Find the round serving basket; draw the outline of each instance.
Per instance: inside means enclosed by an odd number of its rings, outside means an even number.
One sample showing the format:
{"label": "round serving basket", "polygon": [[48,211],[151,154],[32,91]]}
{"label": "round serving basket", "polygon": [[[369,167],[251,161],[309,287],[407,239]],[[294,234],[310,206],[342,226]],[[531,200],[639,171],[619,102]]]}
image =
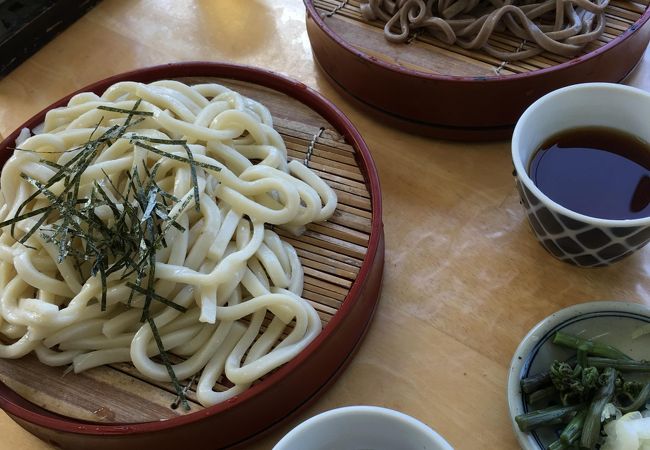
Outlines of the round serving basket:
{"label": "round serving basket", "polygon": [[[571,59],[546,52],[534,57],[509,63],[480,52],[445,44],[425,34],[417,36],[407,44],[392,44],[384,38],[382,23],[365,21],[360,11],[360,0],[305,0],[307,12],[307,30],[316,60],[336,86],[357,100],[381,120],[404,130],[441,138],[471,140],[509,138],[517,119],[529,105],[544,94],[564,86],[584,82],[618,82],[624,79],[639,61],[650,39],[648,0],[611,0],[606,10],[607,26],[599,40],[588,45],[583,54]],[[524,42],[503,33],[496,33],[489,41],[495,47],[505,51],[516,51]]]}
{"label": "round serving basket", "polygon": [[[192,408],[189,413],[170,407],[177,400],[172,384],[148,382],[129,364],[118,364],[94,369],[77,375],[42,365],[31,355],[18,360],[0,360],[0,407],[21,426],[52,445],[66,449],[177,450],[190,442],[194,449],[213,449],[242,445],[297,412],[326,388],[346,366],[369,326],[379,296],[384,258],[384,247],[379,183],[375,167],[365,143],[350,121],[331,103],[303,84],[261,69],[216,63],[192,62],[152,67],[115,76],[79,90],[101,93],[110,85],[125,80],[148,82],[163,79],[177,79],[186,83],[213,81],[223,84],[265,104],[273,115],[275,127],[285,140],[290,158],[303,161],[319,174],[337,193],[339,202],[336,212],[327,222],[310,225],[305,233],[298,237],[275,230],[296,248],[304,268],[305,286],[303,295],[317,310],[325,327],[320,335],[298,356],[265,377],[239,396],[206,409],[199,405],[191,388],[187,393]],[[20,128],[32,128],[41,123],[47,110],[67,104],[68,96],[34,116],[2,142],[2,164],[9,157]]]}

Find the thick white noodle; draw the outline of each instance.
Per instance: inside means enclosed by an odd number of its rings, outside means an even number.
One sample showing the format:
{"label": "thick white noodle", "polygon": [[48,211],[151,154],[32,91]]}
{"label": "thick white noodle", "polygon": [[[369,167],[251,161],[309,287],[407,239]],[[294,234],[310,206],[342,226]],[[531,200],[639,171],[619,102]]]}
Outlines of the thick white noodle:
{"label": "thick white noodle", "polygon": [[[93,133],[103,133],[113,125],[124,123],[126,114],[97,107],[132,109],[140,98],[139,110],[152,113],[104,148],[81,175],[79,198],[88,198],[97,182],[120,209],[119,190],[127,183],[127,173],[157,164],[156,184],[179,199],[172,212],[185,232],[170,226],[165,236],[168,245],[156,252],[155,292],[188,309],[184,313],[154,301],[149,310],[166,350],[183,358],[171,366],[180,381],[198,375],[197,399],[207,407],[245,391],[254,382],[298,354],[319,334],[322,325],[315,309],[301,297],[304,272],[294,248],[265,225],[270,224],[298,233],[310,222],[326,220],[336,210],[336,194],[318,175],[298,161],[288,162],[285,144],[273,127],[271,114],[265,106],[219,84],[188,85],[167,80],[151,83],[121,82],[109,87],[102,96],[84,92],[73,97],[67,106],[50,111],[37,135],[22,131],[18,149],[5,165],[1,175],[0,220],[11,219],[35,189],[24,176],[46,183],[56,172],[55,166],[70,162]],[[107,310],[102,312],[99,303],[102,285],[98,275],[84,279],[72,258],[59,259],[59,247],[37,231],[23,245],[17,242],[42,216],[36,215],[17,223],[13,235],[8,226],[0,231],[0,358],[18,358],[34,351],[41,362],[53,366],[72,365],[76,372],[111,363],[131,361],[144,376],[156,381],[171,381],[167,368],[154,359],[160,352],[149,324],[141,321],[144,295],[136,294],[127,305],[132,290],[125,283],[134,281],[134,275],[122,280],[116,272],[107,278]],[[131,138],[135,135],[158,139],[186,139],[195,161],[220,167],[219,171],[196,166],[199,194],[199,212],[195,212],[191,169],[187,163],[137,147]],[[186,158],[186,150],[181,145],[155,144],[161,151]],[[21,210],[22,214],[50,204],[42,193]],[[109,226],[114,217],[108,205],[96,207],[95,214]],[[233,387],[226,390],[215,385],[224,376]],[[56,195],[64,191],[62,180],[49,188]],[[269,313],[273,319],[262,333],[262,322]],[[42,226],[53,224],[49,218]]]}

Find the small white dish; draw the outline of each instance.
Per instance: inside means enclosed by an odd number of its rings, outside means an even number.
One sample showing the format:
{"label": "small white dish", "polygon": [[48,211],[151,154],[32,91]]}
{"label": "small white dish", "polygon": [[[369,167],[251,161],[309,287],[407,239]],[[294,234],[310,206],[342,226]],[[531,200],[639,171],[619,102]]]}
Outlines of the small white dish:
{"label": "small white dish", "polygon": [[561,428],[557,430],[544,429],[528,433],[521,432],[514,419],[518,415],[528,412],[530,408],[521,392],[520,380],[545,370],[556,360],[566,360],[575,352],[569,349],[562,348],[552,343],[552,338],[557,331],[561,331],[579,336],[585,339],[594,339],[616,347],[634,359],[650,360],[650,334],[634,339],[633,335],[641,327],[650,324],[650,309],[643,305],[631,303],[611,301],[601,301],[581,304],[566,308],[549,316],[532,328],[522,341],[514,354],[509,371],[507,393],[512,427],[523,450],[542,450],[547,448],[549,444],[558,439]]}
{"label": "small white dish", "polygon": [[454,450],[451,446],[437,433],[425,424],[405,414],[385,408],[373,406],[351,406],[331,410],[313,417],[297,426],[275,445],[274,450],[434,450]]}

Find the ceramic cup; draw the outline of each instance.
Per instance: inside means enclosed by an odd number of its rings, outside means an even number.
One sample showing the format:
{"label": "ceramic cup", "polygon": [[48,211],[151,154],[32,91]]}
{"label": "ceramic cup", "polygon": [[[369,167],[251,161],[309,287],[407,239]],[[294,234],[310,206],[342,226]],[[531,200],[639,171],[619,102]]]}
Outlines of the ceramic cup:
{"label": "ceramic cup", "polygon": [[650,238],[650,217],[626,220],[601,219],[584,215],[568,209],[552,200],[537,188],[528,174],[528,165],[535,151],[550,137],[565,130],[580,127],[605,127],[617,129],[639,137],[650,143],[650,93],[629,86],[606,83],[587,83],[566,87],[552,92],[539,99],[527,109],[516,124],[512,141],[512,156],[515,169],[516,184],[532,229],[540,243],[556,258],[583,267],[605,266],[624,258],[645,245]]}
{"label": "ceramic cup", "polygon": [[331,410],[313,417],[299,425],[287,434],[272,450],[397,450],[454,450],[438,433],[421,422],[405,414],[389,409],[372,406],[352,406]]}

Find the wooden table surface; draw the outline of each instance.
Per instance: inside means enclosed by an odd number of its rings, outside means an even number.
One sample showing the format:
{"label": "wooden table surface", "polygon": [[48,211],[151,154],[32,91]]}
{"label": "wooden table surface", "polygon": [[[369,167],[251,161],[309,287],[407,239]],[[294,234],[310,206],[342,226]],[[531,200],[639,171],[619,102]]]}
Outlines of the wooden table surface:
{"label": "wooden table surface", "polygon": [[[390,129],[366,115],[331,86],[315,64],[305,29],[305,10],[301,0],[106,0],[0,81],[0,133],[6,135],[51,102],[91,82],[134,68],[182,60],[226,61],[257,66],[284,73],[315,88],[347,114],[366,139],[378,167],[382,188],[386,242],[386,262],[383,291],[374,323],[354,360],[334,385],[294,421],[285,424],[252,445],[251,449],[269,449],[294,425],[322,411],[346,405],[370,404],[393,408],[420,419],[443,435],[456,449],[518,449],[510,425],[505,394],[508,365],[518,342],[534,324],[558,309],[590,300],[613,299],[650,304],[650,249],[646,248],[615,266],[602,269],[579,269],[552,259],[534,239],[528,227],[513,184],[509,143],[455,143],[427,139]],[[14,424],[4,413],[0,413],[0,449],[41,450],[52,449]],[[650,50],[626,82],[650,91]]]}

